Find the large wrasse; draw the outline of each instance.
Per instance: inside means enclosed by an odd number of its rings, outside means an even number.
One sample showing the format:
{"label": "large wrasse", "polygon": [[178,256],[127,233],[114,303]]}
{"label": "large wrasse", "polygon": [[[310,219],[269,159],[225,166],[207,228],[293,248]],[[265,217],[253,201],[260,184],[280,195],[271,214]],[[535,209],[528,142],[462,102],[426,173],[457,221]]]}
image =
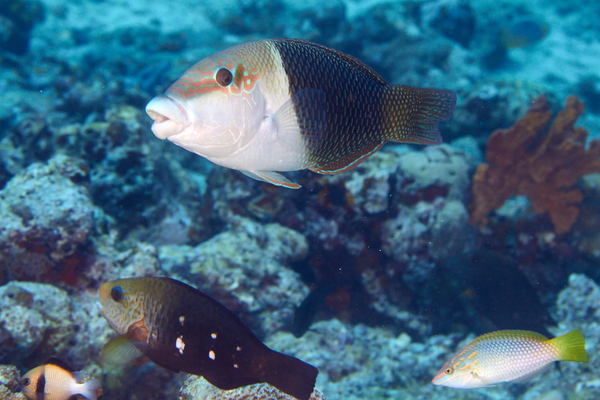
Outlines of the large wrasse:
{"label": "large wrasse", "polygon": [[121,355],[127,360],[137,353],[146,356],[155,363],[169,370],[202,376],[209,382],[220,389],[229,390],[257,383],[266,383],[289,395],[301,400],[308,400],[312,393],[318,372],[316,368],[298,359],[272,350],[262,343],[234,314],[221,304],[187,284],[168,278],[133,278],[107,282],[98,289],[99,305],[101,313],[111,326],[120,336],[105,347],[105,351],[113,361]]}
{"label": "large wrasse", "polygon": [[67,364],[61,360],[55,358],[51,358],[42,365],[35,368],[26,373],[21,379],[19,383],[23,393],[29,400],[70,400],[75,399],[80,395],[90,400],[96,400],[97,396],[97,391],[101,384],[96,380],[92,380],[87,382],[83,382],[83,374],[74,370]]}
{"label": "large wrasse", "polygon": [[535,332],[514,330],[497,331],[480,336],[453,354],[432,380],[432,384],[464,389],[491,386],[501,382],[521,382],[531,378],[543,372],[556,361],[570,361],[583,362],[587,361],[587,354],[585,348],[585,341],[581,331],[577,329],[557,338],[551,339]]}
{"label": "large wrasse", "polygon": [[378,150],[388,141],[409,143],[434,144],[442,141],[437,122],[450,119],[456,103],[456,96],[452,91],[391,85],[370,68],[351,56],[320,45],[301,40],[279,39],[244,43],[214,54],[198,62],[188,70],[162,94],[151,100],[145,110],[153,120],[152,130],[158,138],[170,141],[219,165],[238,170],[255,179],[290,188],[301,187],[274,171],[293,171],[306,169],[323,174],[339,173],[354,167]]}

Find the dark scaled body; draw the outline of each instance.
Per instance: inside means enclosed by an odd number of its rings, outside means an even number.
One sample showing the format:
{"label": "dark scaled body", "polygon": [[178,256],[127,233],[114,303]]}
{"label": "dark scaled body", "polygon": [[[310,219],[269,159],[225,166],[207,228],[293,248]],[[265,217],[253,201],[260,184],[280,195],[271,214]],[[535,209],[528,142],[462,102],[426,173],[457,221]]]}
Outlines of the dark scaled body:
{"label": "dark scaled body", "polygon": [[434,144],[442,141],[438,126],[439,121],[450,119],[456,103],[456,95],[452,91],[391,85],[369,67],[352,57],[330,48],[301,40],[284,39],[271,41],[280,53],[283,65],[289,79],[289,90],[294,102],[301,133],[305,133],[308,139],[309,154],[307,164],[312,171],[325,174],[342,172],[353,167],[378,150],[386,141],[427,144]]}
{"label": "dark scaled body", "polygon": [[[141,352],[158,365],[173,371],[203,376],[209,382],[220,389],[227,390],[252,384],[265,382],[287,394],[302,400],[308,400],[313,390],[318,370],[312,366],[297,359],[269,349],[230,311],[218,302],[192,287],[181,282],[167,278],[140,278],[108,282],[98,291],[102,302],[102,313],[117,331],[123,330]],[[110,301],[124,304],[133,309],[140,306],[143,311],[143,319],[135,322],[135,317],[125,321],[122,329]],[[121,298],[115,301],[114,293],[120,293]]]}

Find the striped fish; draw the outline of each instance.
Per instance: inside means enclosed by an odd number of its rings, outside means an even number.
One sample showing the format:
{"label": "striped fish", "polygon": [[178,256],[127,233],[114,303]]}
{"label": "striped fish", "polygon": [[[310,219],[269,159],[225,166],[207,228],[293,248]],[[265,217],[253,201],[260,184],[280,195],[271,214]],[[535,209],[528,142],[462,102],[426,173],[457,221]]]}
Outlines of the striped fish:
{"label": "striped fish", "polygon": [[493,332],[480,336],[452,355],[432,380],[432,384],[464,389],[490,386],[502,382],[521,382],[531,378],[543,372],[555,361],[572,361],[583,362],[587,361],[587,354],[585,348],[585,341],[581,331],[577,329],[557,338],[549,339],[542,335],[531,331],[508,330]]}
{"label": "striped fish", "polygon": [[451,118],[457,96],[451,91],[390,85],[374,71],[353,57],[332,49],[302,40],[280,39],[244,43],[209,56],[193,66],[161,95],[151,100],[146,107],[147,114],[154,120],[152,131],[158,138],[170,141],[219,165],[238,170],[255,179],[290,188],[300,188],[277,171],[292,171],[306,169],[323,174],[339,173],[354,167],[381,148],[387,141],[428,144],[441,143],[438,122]]}
{"label": "striped fish", "polygon": [[75,399],[77,395],[82,396],[89,400],[96,400],[100,385],[98,381],[94,379],[84,383],[82,374],[73,370],[67,363],[55,358],[51,358],[42,365],[35,368],[26,373],[21,379],[19,384],[24,395],[31,400],[70,400]]}

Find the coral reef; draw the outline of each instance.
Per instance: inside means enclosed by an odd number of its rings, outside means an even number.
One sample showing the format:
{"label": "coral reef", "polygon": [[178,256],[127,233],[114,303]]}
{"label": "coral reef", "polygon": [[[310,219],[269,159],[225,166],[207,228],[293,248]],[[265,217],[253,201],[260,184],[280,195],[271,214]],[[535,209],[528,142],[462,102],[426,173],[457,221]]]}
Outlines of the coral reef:
{"label": "coral reef", "polygon": [[234,228],[217,235],[195,247],[171,245],[159,247],[159,255],[161,266],[167,275],[187,282],[219,301],[238,315],[259,335],[270,334],[291,323],[293,312],[309,291],[301,281],[299,276],[284,265],[305,258],[308,250],[308,245],[305,238],[297,232],[277,224],[262,225],[245,218],[238,218]]}
{"label": "coral reef", "polygon": [[584,128],[574,127],[574,123],[583,111],[583,104],[575,97],[568,98],[564,109],[556,117],[546,132],[542,135],[551,118],[549,107],[544,97],[540,95],[525,116],[518,121],[509,129],[496,131],[488,138],[486,153],[487,163],[481,164],[473,177],[473,200],[474,206],[471,212],[471,223],[487,223],[487,214],[498,208],[513,195],[525,195],[530,199],[534,211],[539,214],[548,213],[557,234],[567,233],[576,221],[579,214],[578,204],[583,200],[583,194],[579,189],[574,187],[578,179],[585,175],[600,171],[600,142],[592,140],[587,151],[585,146],[588,133]]}
{"label": "coral reef", "polygon": [[0,400],[26,400],[25,396],[21,393],[15,393],[18,388],[18,382],[20,377],[20,373],[16,367],[9,365],[4,365],[0,364]]}
{"label": "coral reef", "polygon": [[88,239],[99,227],[103,214],[101,210],[94,206],[88,196],[87,191],[80,183],[88,178],[88,169],[82,161],[58,155],[46,164],[35,163],[11,179],[0,193],[0,220],[2,221],[0,231],[0,270],[4,269],[10,279],[32,279],[37,280],[43,277],[52,281],[61,278],[61,274],[71,274],[81,261],[77,256],[88,247]]}
{"label": "coral reef", "polygon": [[[221,390],[213,386],[201,377],[194,376],[190,375],[184,383],[180,391],[179,396],[179,400],[258,400],[262,399],[277,400],[294,400],[294,398],[266,384],[255,384],[231,390]],[[314,389],[309,400],[326,400],[326,398],[318,389]]]}

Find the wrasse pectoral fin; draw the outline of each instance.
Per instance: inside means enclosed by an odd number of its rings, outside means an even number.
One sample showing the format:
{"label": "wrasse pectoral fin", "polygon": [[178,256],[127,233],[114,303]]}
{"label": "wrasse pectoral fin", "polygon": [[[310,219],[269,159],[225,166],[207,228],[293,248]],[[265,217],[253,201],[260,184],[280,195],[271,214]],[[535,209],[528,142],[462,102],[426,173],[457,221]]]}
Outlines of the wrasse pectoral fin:
{"label": "wrasse pectoral fin", "polygon": [[273,123],[277,131],[277,139],[289,144],[293,147],[298,149],[307,148],[314,150],[320,146],[325,137],[327,125],[326,104],[326,96],[323,91],[315,89],[303,89],[296,93],[287,101],[272,115]]}
{"label": "wrasse pectoral fin", "polygon": [[101,363],[106,366],[111,365],[125,365],[144,356],[144,355],[135,345],[128,335],[122,335],[112,339],[103,347],[101,359]]}
{"label": "wrasse pectoral fin", "polygon": [[302,186],[293,182],[292,182],[279,173],[272,171],[242,171],[241,172],[247,176],[253,179],[273,184],[273,185],[280,186],[293,189],[298,189]]}

